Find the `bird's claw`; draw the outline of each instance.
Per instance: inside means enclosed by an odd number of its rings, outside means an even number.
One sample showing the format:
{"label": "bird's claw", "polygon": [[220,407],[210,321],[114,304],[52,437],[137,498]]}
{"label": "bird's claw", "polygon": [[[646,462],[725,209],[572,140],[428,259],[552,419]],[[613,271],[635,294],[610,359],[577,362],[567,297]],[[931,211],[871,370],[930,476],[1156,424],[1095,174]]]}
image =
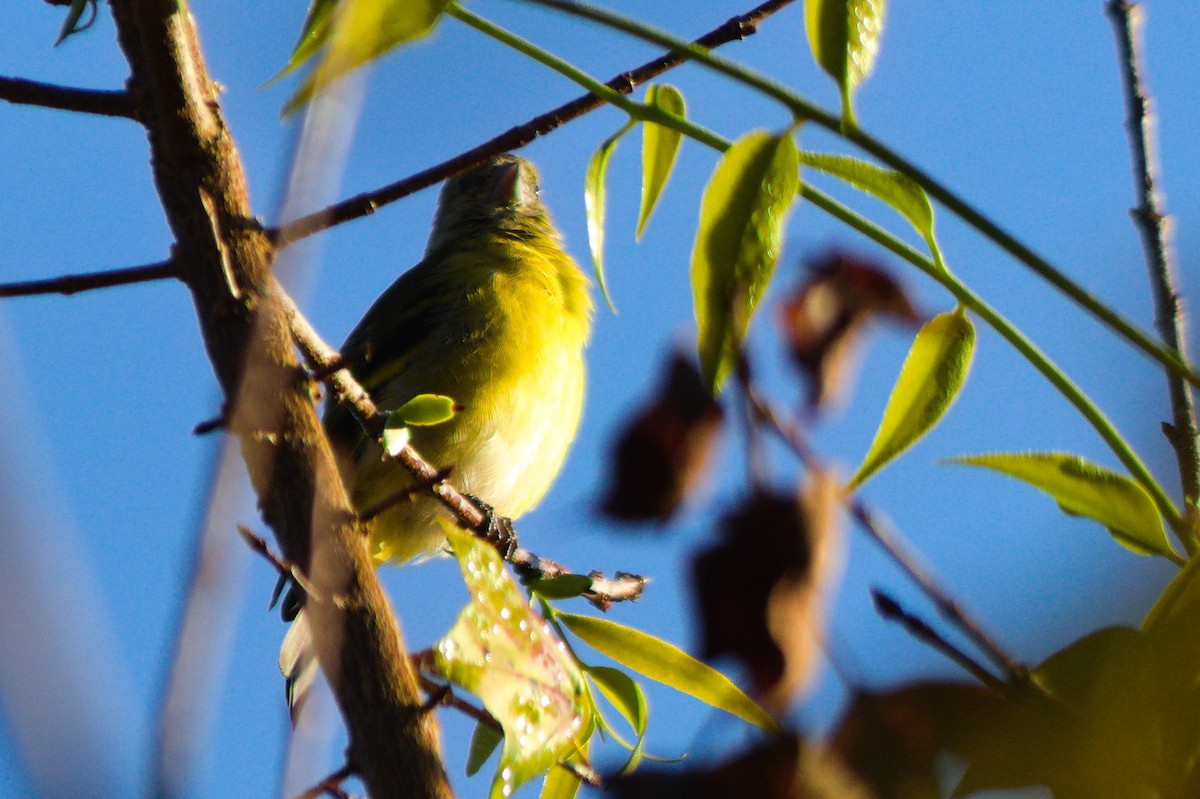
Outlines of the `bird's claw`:
{"label": "bird's claw", "polygon": [[497,514],[494,508],[473,495],[465,495],[482,511],[484,518],[480,525],[473,530],[475,534],[493,545],[505,561],[510,560],[517,548],[517,541],[513,524],[510,518]]}

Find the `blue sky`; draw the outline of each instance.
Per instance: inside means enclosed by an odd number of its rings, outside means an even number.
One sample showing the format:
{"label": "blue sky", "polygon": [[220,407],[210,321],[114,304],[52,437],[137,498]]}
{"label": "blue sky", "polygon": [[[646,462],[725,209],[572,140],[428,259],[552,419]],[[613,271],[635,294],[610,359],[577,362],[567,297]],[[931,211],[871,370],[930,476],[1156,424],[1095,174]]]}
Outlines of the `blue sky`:
{"label": "blue sky", "polygon": [[[163,283],[80,295],[0,301],[0,416],[4,557],[0,567],[0,647],[45,655],[45,661],[6,657],[0,673],[0,795],[144,792],[154,722],[221,439],[192,437],[191,427],[219,412],[219,399],[184,287]],[[1153,320],[1140,246],[1127,212],[1134,201],[1112,31],[1099,2],[1045,3],[892,3],[879,63],[855,104],[861,126],[934,174],[1127,316],[1148,328]],[[1018,657],[1034,662],[1096,626],[1138,620],[1173,569],[1117,548],[1097,525],[1061,516],[1049,499],[992,474],[935,464],[941,456],[999,450],[1070,450],[1115,468],[1118,464],[1090,428],[993,333],[981,328],[973,373],[956,407],[935,432],[866,487],[864,496],[891,516],[944,581]],[[546,501],[518,525],[525,546],[581,570],[636,571],[655,578],[645,598],[612,617],[689,646],[693,641],[687,558],[708,539],[714,514],[744,490],[737,445],[727,442],[706,494],[664,534],[613,531],[594,513],[612,434],[651,386],[670,347],[693,339],[687,268],[699,197],[717,155],[685,142],[677,171],[641,244],[634,243],[640,157],[635,136],[620,144],[609,171],[608,279],[620,315],[599,310],[589,353],[590,385],[584,421],[566,468]],[[5,143],[0,159],[0,282],[158,262],[167,256],[170,238],[151,183],[143,130],[133,123],[0,104]],[[373,188],[433,164],[577,95],[580,90],[449,19],[428,40],[387,59],[375,70],[339,196]],[[1159,371],[953,217],[939,210],[937,233],[955,273],[1020,325],[1096,399],[1174,494],[1173,459],[1157,428],[1169,412]],[[219,626],[232,642],[210,706],[213,741],[190,777],[195,797],[275,794],[287,721],[274,657],[285,627],[265,607],[274,577],[225,524],[216,534],[229,550]],[[279,206],[294,131],[277,116],[290,85],[261,86],[284,63],[302,19],[295,3],[195,3],[210,71],[225,88],[224,109],[246,166],[257,213],[272,220]],[[1164,186],[1185,293],[1195,292],[1199,255],[1200,89],[1188,70],[1200,32],[1200,10],[1179,0],[1148,3],[1148,74],[1158,113]],[[327,234],[303,280],[310,319],[329,341],[339,343],[374,297],[421,254],[435,198],[429,190]],[[931,619],[934,613],[860,534],[850,531],[846,574],[830,623],[830,650],[853,683],[875,687],[954,669],[871,612],[867,587],[885,586]],[[94,29],[52,50],[62,11],[39,3],[0,6],[0,75],[97,88],[119,88],[127,74],[104,7]],[[588,262],[582,195],[584,169],[594,148],[624,122],[621,113],[605,108],[525,149],[543,175],[543,195],[577,260]],[[867,447],[908,343],[905,332],[880,329],[871,338],[852,400],[816,434],[821,452],[849,473]],[[470,5],[605,79],[656,54],[652,49],[521,4],[493,0]],[[773,291],[755,325],[754,350],[781,402],[795,395],[770,334],[773,300],[800,276],[800,260],[834,243],[875,251],[809,206],[793,214]],[[763,24],[760,34],[722,50],[831,108],[837,93],[809,57],[799,4]],[[438,562],[385,574],[411,646],[427,646],[448,628],[464,597],[450,562]],[[783,110],[693,66],[666,78],[685,93],[691,117],[728,137],[789,122]],[[712,757],[746,733],[671,692],[651,692],[650,752]],[[745,9],[732,3],[654,3],[648,20],[692,37]],[[796,723],[819,733],[834,715],[845,685],[829,672],[815,696],[795,709]],[[897,262],[894,270],[931,312],[953,305],[940,289]],[[448,717],[443,732],[450,770],[460,775],[470,725]],[[882,206],[821,184],[911,241],[901,222]],[[840,149],[833,136],[805,128],[799,142],[812,150]],[[226,517],[262,529],[245,498]],[[781,453],[772,463],[781,485],[794,475]],[[312,777],[336,765],[332,748],[327,761],[310,763]],[[479,780],[460,784],[464,796],[486,790]],[[645,4],[623,2],[617,8],[645,15]]]}

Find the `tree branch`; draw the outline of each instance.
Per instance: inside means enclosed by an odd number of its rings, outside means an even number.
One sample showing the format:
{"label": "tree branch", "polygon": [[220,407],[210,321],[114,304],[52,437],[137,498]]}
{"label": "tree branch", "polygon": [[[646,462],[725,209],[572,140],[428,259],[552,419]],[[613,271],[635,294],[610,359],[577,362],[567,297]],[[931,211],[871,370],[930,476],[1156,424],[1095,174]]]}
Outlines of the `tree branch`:
{"label": "tree branch", "polygon": [[[899,532],[886,523],[885,518],[853,494],[844,496],[844,502],[851,515],[859,525],[909,577],[933,603],[941,615],[957,627],[1012,680],[1022,679],[1028,672],[1028,668],[1015,660],[942,588],[913,552],[908,549]],[[755,416],[771,430],[797,456],[808,470],[823,469],[801,432],[756,393],[748,384],[744,392]]]}
{"label": "tree branch", "polygon": [[[282,288],[276,284],[276,295],[290,321],[293,336],[308,365],[329,388],[333,400],[343,404],[371,439],[381,443],[387,416],[380,412],[366,391],[350,372],[345,359],[322,339]],[[487,516],[475,502],[458,491],[446,478],[451,474],[453,464],[440,469],[427,461],[412,447],[408,445],[386,456],[399,463],[415,480],[415,489],[425,491],[440,501],[464,528],[478,532],[487,525]],[[640,597],[649,579],[642,576],[620,572],[610,579],[594,571],[589,574],[593,586],[581,596],[603,611],[615,602],[635,600]],[[555,562],[518,547],[505,556],[524,580],[571,574],[569,570]]]}
{"label": "tree branch", "polygon": [[[446,161],[376,190],[358,195],[298,219],[281,228],[274,228],[266,231],[278,247],[284,247],[300,239],[343,223],[372,214],[379,207],[396,201],[453,176],[460,174],[498,154],[519,149],[541,136],[606,104],[604,100],[589,93],[536,117]],[[762,21],[794,0],[768,0],[743,15],[736,16],[695,40],[696,45],[712,48],[753,35]],[[605,85],[622,94],[630,94],[639,85],[683,63],[687,57],[672,51],[613,78]]]}
{"label": "tree branch", "polygon": [[207,351],[225,396],[229,432],[237,437],[264,517],[276,535],[285,559],[304,567],[320,598],[307,604],[316,652],[345,720],[350,740],[350,756],[373,797],[448,797],[451,793],[441,761],[432,714],[422,712],[420,691],[394,618],[366,550],[366,532],[355,518],[308,393],[308,381],[296,361],[287,318],[270,292],[273,251],[269,240],[254,225],[242,166],[221,112],[215,85],[208,76],[194,25],[185,5],[172,0],[111,0],[120,45],[129,63],[137,114],[148,130],[156,186],[175,240],[175,259],[193,295]]}
{"label": "tree branch", "polygon": [[[1138,204],[1131,213],[1142,239],[1156,311],[1155,326],[1164,342],[1187,362],[1186,319],[1179,300],[1173,255],[1169,243],[1169,222],[1157,184],[1158,169],[1153,114],[1143,75],[1140,29],[1144,17],[1141,6],[1128,0],[1108,0],[1106,10],[1113,23],[1120,55],[1122,81],[1127,107],[1127,124]],[[1185,501],[1194,508],[1200,498],[1200,449],[1192,394],[1186,382],[1168,371],[1167,377],[1173,414],[1173,423],[1164,429],[1176,455]]]}
{"label": "tree branch", "polygon": [[16,104],[28,105],[105,116],[138,120],[134,103],[128,92],[123,90],[96,90],[67,87],[16,78],[0,77],[0,99]]}
{"label": "tree branch", "polygon": [[54,294],[70,295],[81,292],[110,287],[180,277],[180,271],[173,259],[151,264],[106,271],[63,276],[55,278],[0,284],[0,298]]}

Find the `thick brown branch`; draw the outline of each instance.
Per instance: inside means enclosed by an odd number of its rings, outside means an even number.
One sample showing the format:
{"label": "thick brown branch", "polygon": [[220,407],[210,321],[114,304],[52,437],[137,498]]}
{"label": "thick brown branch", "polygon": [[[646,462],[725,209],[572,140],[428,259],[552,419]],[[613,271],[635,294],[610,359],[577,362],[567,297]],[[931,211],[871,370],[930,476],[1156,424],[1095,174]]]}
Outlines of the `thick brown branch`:
{"label": "thick brown branch", "polygon": [[[605,105],[605,101],[589,93],[536,117],[444,162],[376,190],[358,195],[296,220],[282,228],[267,231],[280,248],[317,232],[373,213],[379,207],[396,201],[478,165],[495,155],[516,150],[572,120]],[[713,49],[729,42],[743,39],[755,33],[759,22],[789,4],[793,0],[770,0],[742,15],[734,17],[694,41],[699,45]],[[628,95],[639,85],[681,64],[686,59],[675,53],[667,53],[639,67],[615,76],[606,84],[615,91]]]}
{"label": "thick brown branch", "polygon": [[0,284],[0,298],[52,294],[70,295],[81,292],[110,287],[180,277],[180,272],[174,261],[164,261],[156,263],[108,271],[62,276],[55,278]]}
{"label": "thick brown branch", "polygon": [[16,78],[0,77],[0,99],[16,104],[30,105],[76,112],[137,120],[135,106],[128,92],[121,90],[93,90],[60,86]]}
{"label": "thick brown branch", "polygon": [[171,0],[111,0],[119,41],[129,63],[138,118],[147,126],[156,186],[175,240],[175,253],[182,277],[192,291],[207,350],[225,396],[227,430],[237,438],[265,518],[278,539],[284,559],[303,567],[318,596],[306,603],[316,652],[344,717],[350,739],[350,756],[373,797],[447,797],[451,794],[438,749],[433,716],[421,711],[421,695],[394,618],[366,550],[365,530],[355,518],[309,395],[307,378],[296,362],[287,317],[270,292],[273,251],[268,239],[248,221],[253,218],[241,162],[223,118],[215,86],[208,76],[193,21],[184,4]]}
{"label": "thick brown branch", "polygon": [[[1140,5],[1124,0],[1109,0],[1106,9],[1113,22],[1120,56],[1122,81],[1127,103],[1127,123],[1138,205],[1132,214],[1141,236],[1156,310],[1155,326],[1166,345],[1180,353],[1180,359],[1187,363],[1186,318],[1179,299],[1174,261],[1169,241],[1169,222],[1157,183],[1158,169],[1153,115],[1143,76],[1140,30],[1143,10]],[[1175,452],[1186,502],[1194,506],[1200,499],[1200,449],[1192,394],[1186,381],[1168,372],[1167,377],[1173,414],[1169,441]]]}

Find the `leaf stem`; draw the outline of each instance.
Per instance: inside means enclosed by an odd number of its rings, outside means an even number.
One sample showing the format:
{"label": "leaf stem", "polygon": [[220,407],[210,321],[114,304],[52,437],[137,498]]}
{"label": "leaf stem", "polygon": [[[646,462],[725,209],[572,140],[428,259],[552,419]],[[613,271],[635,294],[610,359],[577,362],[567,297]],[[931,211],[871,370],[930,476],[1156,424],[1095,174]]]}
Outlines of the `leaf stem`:
{"label": "leaf stem", "polygon": [[843,130],[841,118],[823,109],[784,86],[735,62],[648,25],[613,12],[573,0],[522,0],[596,22],[660,46],[668,47],[781,103],[799,120],[810,121],[846,139],[885,164],[915,180],[935,199],[1138,349],[1161,364],[1173,374],[1200,387],[1200,375],[1187,366],[1178,351],[1165,346],[1122,317],[1077,283],[927,173],[854,125]]}

